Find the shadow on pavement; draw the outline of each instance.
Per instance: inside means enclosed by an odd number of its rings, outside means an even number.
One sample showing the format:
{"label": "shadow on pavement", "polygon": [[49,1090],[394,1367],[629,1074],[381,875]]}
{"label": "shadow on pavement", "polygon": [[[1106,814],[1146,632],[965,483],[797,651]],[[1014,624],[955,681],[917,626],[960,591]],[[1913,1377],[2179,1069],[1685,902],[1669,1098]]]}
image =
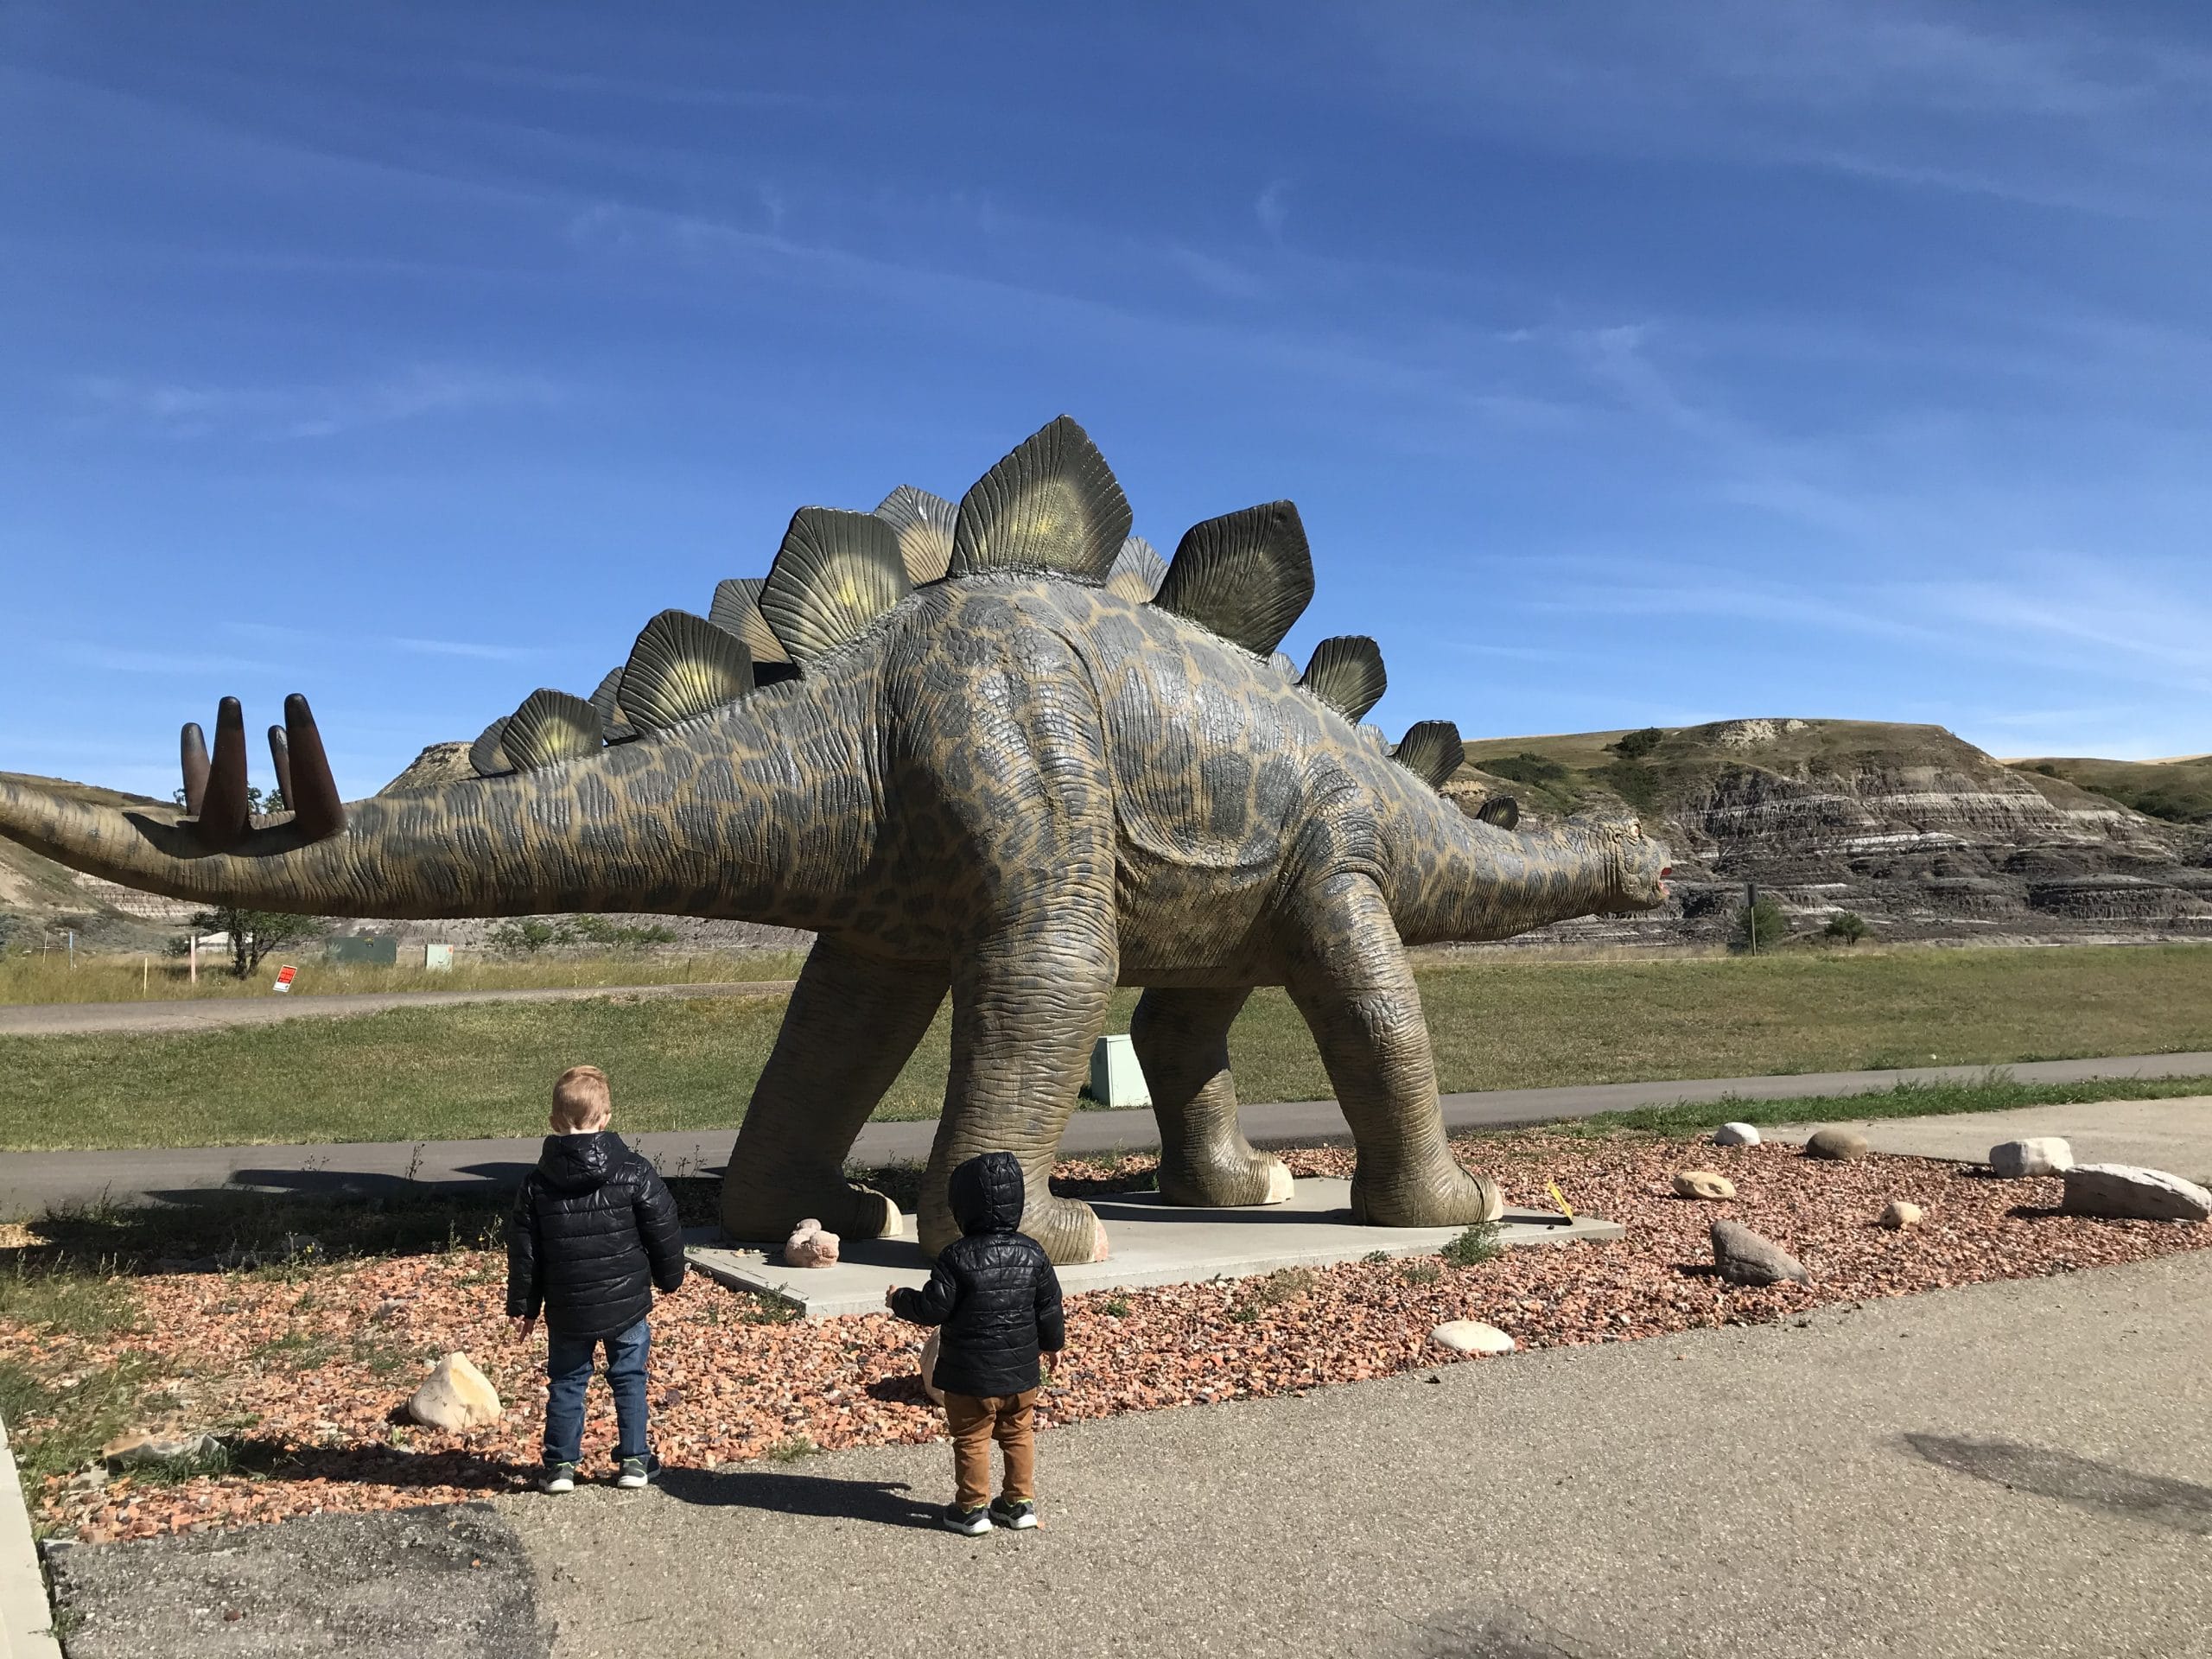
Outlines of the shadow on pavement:
{"label": "shadow on pavement", "polygon": [[1935,1466],[2018,1491],[2202,1536],[2212,1535],[2212,1487],[2167,1477],[2140,1473],[2112,1464],[2059,1451],[1995,1440],[1984,1440],[1909,1432],[1901,1437],[1906,1450]]}
{"label": "shadow on pavement", "polygon": [[667,1469],[657,1483],[669,1497],[679,1502],[709,1507],[744,1507],[785,1514],[849,1520],[893,1526],[933,1528],[938,1524],[942,1507],[912,1497],[906,1484],[843,1479],[766,1471],[719,1473],[688,1469]]}

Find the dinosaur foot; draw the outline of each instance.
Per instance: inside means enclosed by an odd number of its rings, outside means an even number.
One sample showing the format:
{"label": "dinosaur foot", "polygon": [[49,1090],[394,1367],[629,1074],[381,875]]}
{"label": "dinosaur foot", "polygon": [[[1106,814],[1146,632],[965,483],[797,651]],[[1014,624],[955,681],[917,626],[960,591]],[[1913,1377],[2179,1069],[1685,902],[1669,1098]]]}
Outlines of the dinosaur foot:
{"label": "dinosaur foot", "polygon": [[1159,1190],[1166,1202],[1173,1205],[1205,1208],[1258,1206],[1286,1202],[1294,1195],[1294,1183],[1289,1170],[1280,1160],[1244,1147],[1232,1153],[1211,1158],[1185,1154],[1172,1160],[1163,1159],[1158,1179]]}
{"label": "dinosaur foot", "polygon": [[[1090,1205],[1071,1198],[1032,1194],[1027,1200],[1019,1230],[1036,1240],[1056,1266],[1087,1263],[1109,1259],[1109,1241],[1103,1226]],[[935,1214],[926,1201],[919,1220],[920,1242],[925,1253],[933,1257],[960,1235],[949,1213]]]}
{"label": "dinosaur foot", "polygon": [[777,1176],[764,1171],[743,1172],[734,1167],[724,1176],[719,1216],[723,1230],[736,1240],[782,1243],[801,1219],[817,1218],[824,1230],[849,1239],[897,1236],[904,1223],[896,1205],[882,1193],[834,1173],[801,1177]]}
{"label": "dinosaur foot", "polygon": [[1426,1227],[1473,1224],[1498,1219],[1504,1207],[1502,1192],[1491,1179],[1471,1173],[1446,1156],[1434,1163],[1383,1179],[1372,1179],[1364,1166],[1356,1171],[1351,1185],[1351,1207],[1354,1220],[1363,1224],[1393,1227]]}

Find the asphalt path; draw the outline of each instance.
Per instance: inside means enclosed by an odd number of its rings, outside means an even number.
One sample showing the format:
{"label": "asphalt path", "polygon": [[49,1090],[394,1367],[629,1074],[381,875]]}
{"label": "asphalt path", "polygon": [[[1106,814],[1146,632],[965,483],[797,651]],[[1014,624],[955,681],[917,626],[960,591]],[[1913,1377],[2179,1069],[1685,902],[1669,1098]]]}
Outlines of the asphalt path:
{"label": "asphalt path", "polygon": [[[317,1194],[372,1194],[483,1182],[512,1185],[537,1158],[541,1136],[468,1141],[10,1153],[0,1158],[0,1218],[23,1217],[60,1205],[96,1202],[190,1201],[223,1186]],[[1766,1077],[1630,1083],[1446,1095],[1440,1098],[1445,1122],[1453,1130],[1526,1126],[1657,1104],[1744,1099],[1798,1098],[1886,1090],[1900,1081],[1973,1080],[1988,1067],[1951,1066]],[[2021,1081],[2070,1082],[2104,1077],[2212,1075],[2212,1052],[2023,1063],[2004,1070]],[[1348,1127],[1335,1101],[1246,1105],[1241,1117],[1249,1138],[1261,1145],[1310,1144],[1347,1138]],[[1068,1154],[1149,1150],[1158,1146],[1157,1127],[1149,1109],[1075,1112],[1061,1140]],[[668,1173],[718,1173],[728,1156],[734,1128],[638,1134],[626,1137]],[[878,1164],[925,1160],[938,1125],[934,1119],[866,1125],[850,1154],[856,1163]]]}
{"label": "asphalt path", "polygon": [[561,1659],[780,1654],[1357,1655],[1396,1659],[1740,1659],[1911,1654],[1917,1659],[2185,1659],[2212,1653],[2212,1443],[2203,1430],[2212,1402],[2212,1252],[2134,1266],[1824,1309],[1800,1321],[1479,1360],[1311,1395],[1128,1416],[1048,1431],[1039,1440],[1041,1529],[965,1540],[933,1527],[950,1472],[944,1445],[865,1450],[721,1473],[673,1472],[660,1491],[502,1500]]}
{"label": "asphalt path", "polygon": [[0,1006],[0,1037],[189,1031],[275,1023],[296,1019],[350,1017],[395,1009],[488,1002],[550,1002],[610,998],[772,996],[788,995],[795,982],[777,980],[635,987],[590,987],[372,993],[320,995],[270,993],[251,996],[144,1001],[137,1002],[24,1004]]}

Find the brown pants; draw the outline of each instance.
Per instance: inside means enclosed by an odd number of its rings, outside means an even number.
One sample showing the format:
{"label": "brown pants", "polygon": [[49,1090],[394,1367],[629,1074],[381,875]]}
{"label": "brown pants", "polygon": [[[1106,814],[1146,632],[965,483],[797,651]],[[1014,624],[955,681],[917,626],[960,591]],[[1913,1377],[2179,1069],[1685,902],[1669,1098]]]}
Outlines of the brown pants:
{"label": "brown pants", "polygon": [[984,1506],[990,1496],[990,1442],[995,1439],[1005,1459],[1003,1496],[1009,1503],[1034,1499],[1034,1452],[1033,1408],[1039,1390],[1033,1388],[1011,1396],[971,1396],[947,1391],[944,1396],[945,1414],[953,1443],[957,1505],[964,1510]]}

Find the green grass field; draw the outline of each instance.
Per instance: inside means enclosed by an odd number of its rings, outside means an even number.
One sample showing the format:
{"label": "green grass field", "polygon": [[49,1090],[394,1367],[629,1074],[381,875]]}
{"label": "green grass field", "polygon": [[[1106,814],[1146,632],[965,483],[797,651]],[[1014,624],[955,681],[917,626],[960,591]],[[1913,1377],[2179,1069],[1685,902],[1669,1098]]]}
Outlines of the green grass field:
{"label": "green grass field", "polygon": [[[1497,957],[1427,969],[1421,978],[1445,1090],[1948,1064],[1998,1065],[2042,1058],[2212,1048],[2212,949],[2178,947],[1866,953],[1587,963]],[[0,1147],[13,1150],[495,1136],[538,1133],[550,1080],[565,1065],[588,1059],[608,1069],[617,1092],[618,1126],[632,1130],[731,1128],[738,1121],[782,1016],[780,997],[458,1006],[195,1033],[0,1038]],[[1247,1103],[1322,1097],[1332,1092],[1311,1039],[1280,991],[1257,994],[1230,1039],[1241,1093]],[[942,1015],[879,1109],[884,1118],[935,1116],[945,1079],[947,1020]],[[1126,1029],[1132,991],[1116,998],[1114,1029]]]}

